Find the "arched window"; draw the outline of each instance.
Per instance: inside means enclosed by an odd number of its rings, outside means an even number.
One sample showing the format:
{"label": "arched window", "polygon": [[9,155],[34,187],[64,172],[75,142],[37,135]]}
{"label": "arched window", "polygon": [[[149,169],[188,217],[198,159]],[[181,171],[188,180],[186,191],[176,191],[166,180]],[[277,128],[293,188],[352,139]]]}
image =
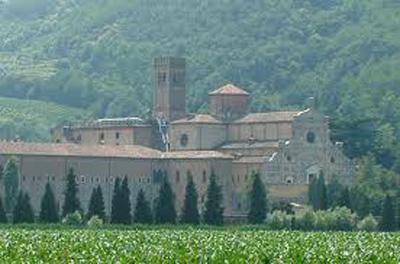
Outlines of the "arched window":
{"label": "arched window", "polygon": [[176,183],[179,183],[180,181],[180,172],[178,171],[176,171]]}
{"label": "arched window", "polygon": [[308,143],[312,143],[311,144],[315,142],[316,138],[316,137],[315,133],[310,131],[309,133],[308,131],[306,138]]}
{"label": "arched window", "polygon": [[203,172],[203,183],[206,183],[207,181],[207,174],[205,170]]}

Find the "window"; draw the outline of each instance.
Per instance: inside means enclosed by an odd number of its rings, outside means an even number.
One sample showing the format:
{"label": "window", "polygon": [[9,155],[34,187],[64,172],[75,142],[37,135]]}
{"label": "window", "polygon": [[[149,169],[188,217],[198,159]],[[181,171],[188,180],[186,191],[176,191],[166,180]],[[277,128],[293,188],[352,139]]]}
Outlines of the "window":
{"label": "window", "polygon": [[182,146],[184,147],[187,146],[189,139],[187,134],[182,134],[180,140],[181,147]]}
{"label": "window", "polygon": [[115,133],[115,138],[118,139],[120,138],[120,133],[118,132]]}
{"label": "window", "polygon": [[180,173],[178,170],[176,173],[176,183],[179,183],[180,181]]}
{"label": "window", "polygon": [[286,183],[288,184],[292,184],[294,181],[293,177],[289,177],[286,179]]}
{"label": "window", "polygon": [[55,176],[52,176],[52,181],[55,181]]}
{"label": "window", "polygon": [[82,137],[80,133],[77,137],[77,140],[76,140],[79,144],[82,140]]}
{"label": "window", "polygon": [[207,177],[205,169],[203,172],[203,183],[206,183],[207,181]]}
{"label": "window", "polygon": [[100,133],[99,139],[100,143],[104,143],[105,136],[104,133]]}
{"label": "window", "polygon": [[33,183],[34,181],[35,183],[36,178],[34,175],[32,178]]}
{"label": "window", "polygon": [[26,179],[25,175],[24,177],[23,175],[23,181],[27,180]]}
{"label": "window", "polygon": [[290,162],[292,161],[292,158],[289,154],[287,157],[287,161]]}
{"label": "window", "polygon": [[81,177],[81,182],[84,183],[85,183],[85,176],[83,174]]}
{"label": "window", "polygon": [[307,138],[307,142],[310,143],[314,143],[316,138],[316,136],[314,132],[308,132],[306,138]]}
{"label": "window", "polygon": [[333,157],[331,157],[330,161],[331,163],[335,163],[335,158]]}

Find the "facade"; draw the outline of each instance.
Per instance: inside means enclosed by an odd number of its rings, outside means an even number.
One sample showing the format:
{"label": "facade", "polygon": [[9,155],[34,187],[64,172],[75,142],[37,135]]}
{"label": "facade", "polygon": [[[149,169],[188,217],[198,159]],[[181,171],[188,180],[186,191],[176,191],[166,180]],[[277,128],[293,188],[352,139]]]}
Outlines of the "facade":
{"label": "facade", "polygon": [[223,189],[225,213],[226,217],[244,217],[249,209],[248,196],[252,173],[260,173],[272,199],[305,203],[307,195],[308,185],[312,179],[323,175],[327,181],[336,176],[343,184],[351,184],[353,173],[352,162],[342,154],[342,143],[332,143],[330,139],[328,119],[316,110],[310,100],[309,108],[303,111],[296,111],[257,113],[248,113],[249,93],[231,84],[225,85],[209,94],[209,114],[192,114],[185,111],[185,59],[167,57],[154,59],[154,89],[152,117],[147,120],[135,117],[96,120],[60,126],[52,131],[54,144],[0,143],[0,165],[4,165],[9,158],[15,157],[19,163],[20,173],[20,187],[29,193],[36,213],[38,211],[45,184],[49,182],[54,188],[59,204],[63,202],[63,190],[69,168],[74,168],[79,186],[79,192],[83,207],[87,208],[92,188],[98,185],[102,187],[106,201],[106,212],[110,213],[113,182],[116,177],[128,177],[131,191],[131,202],[134,206],[137,194],[140,189],[145,190],[148,199],[153,202],[156,198],[161,174],[168,176],[176,195],[176,204],[179,212],[182,205],[187,177],[192,174],[199,194],[199,209],[204,207],[206,190],[211,172],[215,172],[219,182]]}

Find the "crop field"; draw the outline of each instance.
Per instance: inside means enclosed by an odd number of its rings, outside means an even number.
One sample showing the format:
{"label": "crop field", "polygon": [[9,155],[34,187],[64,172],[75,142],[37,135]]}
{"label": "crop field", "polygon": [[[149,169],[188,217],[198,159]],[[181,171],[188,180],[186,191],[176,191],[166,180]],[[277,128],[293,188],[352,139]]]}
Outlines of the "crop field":
{"label": "crop field", "polygon": [[148,230],[39,230],[5,229],[0,231],[0,257],[1,263],[129,263],[400,263],[400,233],[315,233],[225,230],[200,230],[194,229],[178,230],[170,229]]}

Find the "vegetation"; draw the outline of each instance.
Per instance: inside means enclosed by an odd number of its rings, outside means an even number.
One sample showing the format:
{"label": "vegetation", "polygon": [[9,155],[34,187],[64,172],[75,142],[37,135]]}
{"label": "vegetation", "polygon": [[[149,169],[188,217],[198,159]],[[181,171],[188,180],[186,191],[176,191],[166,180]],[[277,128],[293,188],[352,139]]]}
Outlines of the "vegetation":
{"label": "vegetation", "polygon": [[116,224],[125,224],[127,225],[131,223],[132,219],[131,213],[130,192],[128,184],[127,177],[125,177],[121,183],[121,178],[116,178],[114,187],[114,191],[112,201],[111,223]]}
{"label": "vegetation", "polygon": [[167,176],[165,175],[163,178],[159,191],[159,195],[156,201],[155,212],[155,220],[157,224],[175,224],[177,216],[175,206],[175,195],[172,189]]}
{"label": "vegetation", "polygon": [[25,223],[34,223],[34,215],[33,210],[30,203],[30,199],[28,195],[28,194],[25,193],[21,191],[20,190],[17,200],[16,204],[13,211],[13,222],[14,224]]}
{"label": "vegetation", "polygon": [[3,224],[8,222],[7,216],[5,211],[1,197],[0,198],[0,223],[2,223]]}
{"label": "vegetation", "polygon": [[96,216],[104,222],[106,218],[104,200],[102,190],[100,185],[98,185],[98,187],[93,189],[89,204],[87,216],[88,219],[90,219],[94,216]]}
{"label": "vegetation", "polygon": [[3,230],[0,234],[0,257],[5,263],[25,262],[49,262],[53,263],[68,262],[79,262],[83,259],[88,262],[123,263],[195,263],[199,262],[216,263],[266,263],[271,262],[294,263],[362,263],[366,262],[387,263],[397,263],[400,249],[400,235],[396,233],[348,233],[334,232],[324,233],[276,232],[249,230],[217,230],[176,229],[162,228],[158,230],[104,230],[100,232],[96,230],[76,230],[72,229],[47,231],[29,230]]}
{"label": "vegetation", "polygon": [[255,173],[252,175],[253,181],[252,188],[250,194],[249,193],[250,199],[250,210],[248,216],[248,222],[252,224],[260,224],[264,222],[266,217],[267,211],[267,200],[266,195],[265,186],[260,177],[260,173]]}
{"label": "vegetation", "polygon": [[39,218],[41,222],[48,223],[57,223],[59,220],[58,212],[56,204],[56,202],[54,194],[50,185],[50,183],[47,183],[45,188],[45,192],[43,197],[41,201],[41,206]]}
{"label": "vegetation", "polygon": [[67,176],[67,183],[65,191],[65,196],[62,214],[65,218],[66,215],[75,213],[77,211],[82,211],[80,204],[80,202],[77,195],[78,193],[77,177],[74,172],[74,171],[71,167]]}
{"label": "vegetation", "polygon": [[215,173],[213,171],[210,177],[210,180],[207,191],[207,196],[205,206],[204,219],[204,223],[211,225],[223,225],[223,214],[224,210],[222,202],[223,202],[223,196],[221,187],[218,185]]}
{"label": "vegetation", "polygon": [[194,181],[192,175],[188,175],[188,176],[185,195],[183,208],[182,211],[181,222],[185,224],[191,224],[198,225],[200,222],[200,217],[198,209],[198,195]]}
{"label": "vegetation", "polygon": [[11,158],[7,162],[4,168],[3,175],[4,179],[5,199],[5,207],[8,212],[11,212],[15,205],[17,201],[18,189],[19,188],[18,183],[19,174],[17,164],[15,159]]}
{"label": "vegetation", "polygon": [[146,199],[143,189],[140,189],[137,197],[135,210],[134,215],[134,221],[135,223],[144,224],[151,224],[153,221],[153,217],[150,205],[148,201]]}

